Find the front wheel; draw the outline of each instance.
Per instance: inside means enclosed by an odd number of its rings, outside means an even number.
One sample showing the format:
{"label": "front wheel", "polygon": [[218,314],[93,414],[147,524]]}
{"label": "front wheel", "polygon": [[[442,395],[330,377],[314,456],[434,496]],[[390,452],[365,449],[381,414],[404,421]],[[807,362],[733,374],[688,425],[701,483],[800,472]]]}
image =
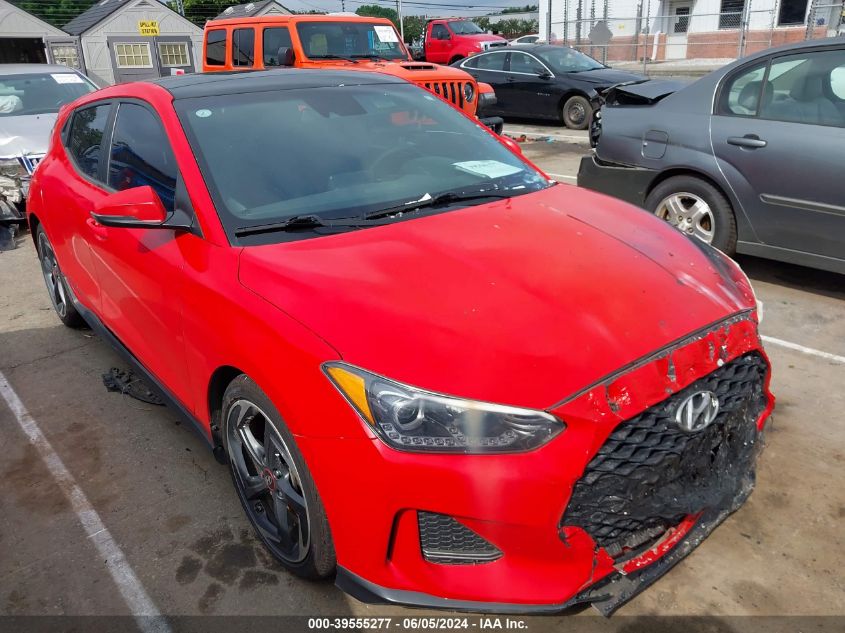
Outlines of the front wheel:
{"label": "front wheel", "polygon": [[576,130],[585,130],[589,124],[593,109],[589,101],[586,97],[579,95],[575,95],[566,100],[562,108],[561,115],[562,120],[566,127]]}
{"label": "front wheel", "polygon": [[647,198],[645,204],[646,208],[689,236],[702,240],[729,255],[734,255],[737,240],[736,221],[730,203],[721,192],[708,182],[697,177],[681,175],[669,178],[654,188]]}
{"label": "front wheel", "polygon": [[70,299],[71,295],[63,274],[59,266],[52,246],[42,225],[39,224],[36,231],[36,243],[43,276],[53,308],[59,318],[66,327],[79,328],[85,325],[84,319],[78,312]]}
{"label": "front wheel", "polygon": [[272,555],[288,570],[303,578],[322,579],[334,573],[336,565],[334,549],[325,512],[313,480],[293,437],[270,400],[256,384],[244,374],[233,381],[225,391],[223,405],[223,440],[234,484],[243,507],[259,538]]}

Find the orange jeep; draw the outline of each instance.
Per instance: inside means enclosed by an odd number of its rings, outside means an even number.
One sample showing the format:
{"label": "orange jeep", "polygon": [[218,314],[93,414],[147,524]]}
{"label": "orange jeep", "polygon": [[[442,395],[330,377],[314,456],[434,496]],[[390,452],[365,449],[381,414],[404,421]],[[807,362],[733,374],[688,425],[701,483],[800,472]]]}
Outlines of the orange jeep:
{"label": "orange jeep", "polygon": [[[463,70],[413,60],[400,38],[392,22],[384,18],[366,17],[349,14],[328,14],[324,15],[273,15],[220,19],[207,22],[204,31],[203,72],[260,70],[281,67],[326,68],[386,73],[402,78],[429,90],[471,116],[486,105],[495,103],[495,94],[488,84],[477,84],[473,77]],[[502,121],[498,116],[479,119],[497,132],[501,131]]]}

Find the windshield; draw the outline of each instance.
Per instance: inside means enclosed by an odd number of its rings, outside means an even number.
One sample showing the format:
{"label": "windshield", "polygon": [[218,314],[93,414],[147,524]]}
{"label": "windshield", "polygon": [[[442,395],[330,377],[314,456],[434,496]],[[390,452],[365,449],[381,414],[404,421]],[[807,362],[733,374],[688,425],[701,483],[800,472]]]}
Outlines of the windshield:
{"label": "windshield", "polygon": [[475,34],[484,33],[484,31],[477,25],[473,22],[466,20],[454,21],[448,23],[452,31],[456,34]]}
{"label": "windshield", "polygon": [[77,73],[69,72],[49,73],[0,75],[0,117],[29,115],[58,112],[60,107],[87,93],[94,91],[96,87]]}
{"label": "windshield", "polygon": [[[549,181],[498,142],[494,137],[437,97],[407,83],[283,90],[176,100],[175,105],[227,231],[276,223],[305,213],[323,219],[358,218],[394,208],[432,200],[447,192],[467,196],[488,192],[494,197],[512,197],[550,186]],[[269,240],[301,239],[303,235],[272,234]],[[413,212],[404,217],[447,210],[438,206]],[[254,240],[245,243],[266,243],[268,235]],[[383,222],[400,219],[396,211]]]}
{"label": "windshield", "polygon": [[303,22],[295,25],[305,55],[312,59],[345,57],[350,58],[373,56],[393,60],[406,60],[408,56],[393,25],[359,22]]}
{"label": "windshield", "polygon": [[580,72],[604,68],[605,66],[589,56],[574,49],[566,47],[558,47],[534,51],[534,53],[544,61],[555,73]]}

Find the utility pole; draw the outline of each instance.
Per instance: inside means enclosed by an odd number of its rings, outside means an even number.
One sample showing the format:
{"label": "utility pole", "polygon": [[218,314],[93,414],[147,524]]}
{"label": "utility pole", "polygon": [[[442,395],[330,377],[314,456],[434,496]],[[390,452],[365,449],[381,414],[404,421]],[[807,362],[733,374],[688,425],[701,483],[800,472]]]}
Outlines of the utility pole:
{"label": "utility pole", "polygon": [[178,13],[184,17],[184,4],[183,0],[175,0],[176,10]]}
{"label": "utility pole", "polygon": [[552,0],[547,0],[547,20],[545,36],[546,42],[550,44],[551,43],[552,23]]}
{"label": "utility pole", "polygon": [[400,28],[400,33],[403,45],[405,41],[404,34],[404,23],[402,9],[402,0],[397,0],[397,11],[399,20]]}

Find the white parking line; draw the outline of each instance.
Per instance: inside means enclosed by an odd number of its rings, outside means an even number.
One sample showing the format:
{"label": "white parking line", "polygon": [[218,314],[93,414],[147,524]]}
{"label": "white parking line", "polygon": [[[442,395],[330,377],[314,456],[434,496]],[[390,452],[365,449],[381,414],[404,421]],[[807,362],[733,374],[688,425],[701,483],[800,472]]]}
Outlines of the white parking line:
{"label": "white parking line", "polygon": [[568,175],[551,173],[552,172],[544,172],[548,175],[557,178],[563,178],[568,180],[577,181],[577,177]]}
{"label": "white parking line", "polygon": [[0,372],[0,393],[15,416],[21,429],[38,452],[47,468],[70,503],[88,537],[94,544],[135,620],[138,627],[145,633],[170,633],[170,627],[149,596],[128,562],[126,558],[86,496],[51,445],[3,374]]}
{"label": "white parking line", "polygon": [[806,354],[811,355],[835,362],[845,364],[845,356],[838,355],[808,347],[780,339],[764,335],[761,335],[761,339],[766,342]]}

